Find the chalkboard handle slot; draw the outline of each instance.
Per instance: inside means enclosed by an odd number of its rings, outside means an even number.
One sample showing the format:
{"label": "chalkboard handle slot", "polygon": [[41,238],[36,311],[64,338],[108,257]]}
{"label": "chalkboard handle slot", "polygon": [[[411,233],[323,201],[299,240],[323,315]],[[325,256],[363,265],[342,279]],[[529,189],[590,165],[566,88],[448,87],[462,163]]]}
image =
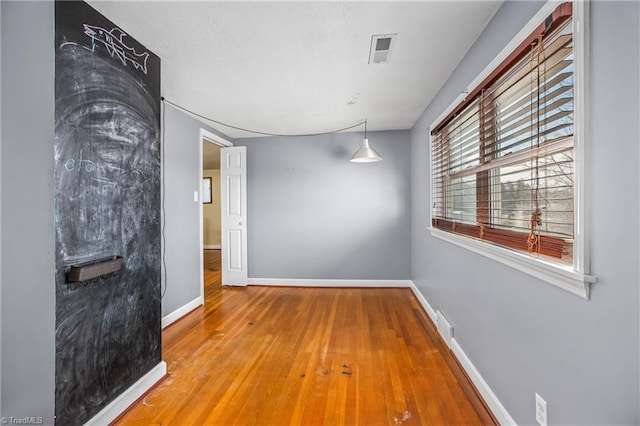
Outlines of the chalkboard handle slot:
{"label": "chalkboard handle slot", "polygon": [[68,283],[88,281],[99,277],[117,272],[121,269],[123,258],[120,256],[110,256],[110,257],[82,264],[75,265],[71,265],[68,273],[67,274],[67,281]]}

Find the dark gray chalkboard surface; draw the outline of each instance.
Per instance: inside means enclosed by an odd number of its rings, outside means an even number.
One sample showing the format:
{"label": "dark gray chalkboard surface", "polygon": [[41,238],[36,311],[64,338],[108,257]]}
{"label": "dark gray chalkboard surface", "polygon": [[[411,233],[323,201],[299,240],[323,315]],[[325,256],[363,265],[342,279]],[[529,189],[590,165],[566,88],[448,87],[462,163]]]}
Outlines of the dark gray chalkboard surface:
{"label": "dark gray chalkboard surface", "polygon": [[[56,423],[63,425],[83,424],[161,361],[160,224],[160,60],[123,30],[83,2],[55,2],[55,185],[54,189],[56,257]],[[121,269],[116,273],[98,277],[82,283],[68,283],[65,277],[71,266],[115,256],[122,256]]]}

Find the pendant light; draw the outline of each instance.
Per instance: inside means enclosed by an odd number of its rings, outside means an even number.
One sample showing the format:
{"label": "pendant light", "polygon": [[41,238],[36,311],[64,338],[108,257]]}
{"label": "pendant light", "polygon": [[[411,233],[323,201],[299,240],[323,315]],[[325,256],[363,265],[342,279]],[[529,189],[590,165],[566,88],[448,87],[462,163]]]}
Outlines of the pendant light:
{"label": "pendant light", "polygon": [[352,162],[361,163],[374,162],[381,161],[382,159],[377,152],[370,147],[367,137],[367,122],[365,119],[365,129],[364,138],[363,142],[361,146],[352,157],[350,161]]}

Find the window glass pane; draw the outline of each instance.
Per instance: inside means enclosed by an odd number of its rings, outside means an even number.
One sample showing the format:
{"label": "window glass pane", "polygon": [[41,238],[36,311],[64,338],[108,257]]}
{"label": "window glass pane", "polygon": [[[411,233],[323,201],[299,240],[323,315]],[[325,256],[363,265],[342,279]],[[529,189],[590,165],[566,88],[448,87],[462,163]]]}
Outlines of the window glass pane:
{"label": "window glass pane", "polygon": [[516,164],[498,168],[492,170],[491,189],[492,223],[498,226],[516,229],[526,232],[531,231],[531,216],[538,206],[541,217],[541,225],[535,228],[539,234],[563,238],[573,238],[573,150],[569,149],[537,158],[537,171],[536,170],[536,160],[532,159]]}
{"label": "window glass pane", "polygon": [[448,151],[447,156],[449,160],[448,174],[453,174],[463,170],[475,167],[479,164],[479,115],[478,106],[479,102],[475,102],[462,114],[454,119],[445,130],[446,134],[446,141],[448,144]]}
{"label": "window glass pane", "polygon": [[462,223],[475,223],[476,219],[476,179],[475,175],[451,179],[447,185],[447,218],[454,221]]}
{"label": "window glass pane", "polygon": [[553,140],[573,134],[573,61],[567,63],[565,68],[561,72],[559,76],[562,79],[556,79],[553,84],[545,86],[542,96],[543,100],[540,107],[541,135],[541,143],[546,141]]}
{"label": "window glass pane", "polygon": [[492,171],[492,191],[491,195],[492,203],[492,223],[505,227],[516,228],[524,232],[529,230],[532,207],[532,196],[531,173],[530,169],[526,163],[512,166],[499,168]]}
{"label": "window glass pane", "polygon": [[545,234],[568,238],[573,238],[574,196],[573,149],[541,158],[540,163],[539,203],[542,214],[541,232]]}

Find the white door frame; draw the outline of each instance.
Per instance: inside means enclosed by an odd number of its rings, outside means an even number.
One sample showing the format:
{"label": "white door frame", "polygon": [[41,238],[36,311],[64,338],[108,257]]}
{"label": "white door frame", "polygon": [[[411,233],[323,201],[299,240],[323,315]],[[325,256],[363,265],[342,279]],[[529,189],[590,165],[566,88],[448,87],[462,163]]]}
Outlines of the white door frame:
{"label": "white door frame", "polygon": [[[233,143],[213,133],[201,128],[200,130],[199,151],[199,179],[198,183],[199,193],[199,223],[200,249],[199,253],[200,259],[200,284],[201,290],[200,294],[203,305],[204,303],[204,243],[203,239],[204,235],[203,222],[202,186],[203,172],[203,143],[206,142],[212,143],[222,148],[227,147],[232,147]],[[223,244],[221,250],[226,250]]]}

